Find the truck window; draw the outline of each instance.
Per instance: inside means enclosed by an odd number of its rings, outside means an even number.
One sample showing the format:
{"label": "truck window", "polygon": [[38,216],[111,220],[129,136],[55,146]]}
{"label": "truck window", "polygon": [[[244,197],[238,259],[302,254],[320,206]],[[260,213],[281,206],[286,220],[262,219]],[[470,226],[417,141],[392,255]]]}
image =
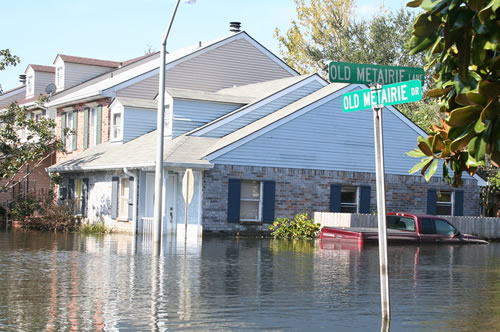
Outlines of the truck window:
{"label": "truck window", "polygon": [[420,220],[420,233],[423,234],[436,234],[436,231],[434,221],[435,220],[427,218],[423,218],[421,219]]}
{"label": "truck window", "polygon": [[402,230],[409,231],[416,231],[414,219],[409,217],[391,216],[387,216],[387,228],[392,229]]}
{"label": "truck window", "polygon": [[436,219],[435,218],[435,222],[436,232],[437,234],[453,236],[456,232],[455,228],[450,224],[444,220]]}

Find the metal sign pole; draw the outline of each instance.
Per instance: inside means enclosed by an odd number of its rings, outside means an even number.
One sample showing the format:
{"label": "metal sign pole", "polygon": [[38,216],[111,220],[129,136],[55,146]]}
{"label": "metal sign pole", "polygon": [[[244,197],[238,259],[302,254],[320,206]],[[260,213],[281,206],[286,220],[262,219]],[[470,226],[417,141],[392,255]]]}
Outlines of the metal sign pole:
{"label": "metal sign pole", "polygon": [[[382,111],[383,105],[373,105],[374,133],[375,152],[376,164],[376,183],[377,205],[379,244],[379,254],[381,297],[382,321],[390,321],[390,302],[389,281],[388,266],[387,243],[386,215],[385,200],[385,179],[383,141],[383,132]],[[379,84],[369,87],[374,91],[379,90],[383,87]]]}

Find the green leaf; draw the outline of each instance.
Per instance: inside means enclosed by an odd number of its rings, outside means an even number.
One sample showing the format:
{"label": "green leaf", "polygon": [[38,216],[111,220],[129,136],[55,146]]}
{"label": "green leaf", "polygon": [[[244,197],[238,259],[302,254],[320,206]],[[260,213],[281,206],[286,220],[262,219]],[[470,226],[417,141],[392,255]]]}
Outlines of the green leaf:
{"label": "green leaf", "polygon": [[482,121],[481,117],[479,117],[476,122],[474,126],[474,131],[479,134],[480,133],[481,133],[487,128],[486,124]]}
{"label": "green leaf", "polygon": [[411,168],[408,172],[410,174],[412,174],[418,171],[423,168],[423,167],[431,162],[432,162],[433,157],[427,157],[425,158],[424,158],[418,163]]}
{"label": "green leaf", "polygon": [[408,152],[405,153],[408,155],[408,156],[418,158],[427,156],[419,149],[416,149]]}
{"label": "green leaf", "polygon": [[450,114],[449,119],[445,122],[452,127],[465,127],[476,121],[482,111],[482,107],[473,105],[463,107],[454,109]]}
{"label": "green leaf", "polygon": [[438,165],[438,160],[434,160],[429,168],[427,172],[424,176],[424,177],[427,182],[429,182],[432,176],[436,173]]}

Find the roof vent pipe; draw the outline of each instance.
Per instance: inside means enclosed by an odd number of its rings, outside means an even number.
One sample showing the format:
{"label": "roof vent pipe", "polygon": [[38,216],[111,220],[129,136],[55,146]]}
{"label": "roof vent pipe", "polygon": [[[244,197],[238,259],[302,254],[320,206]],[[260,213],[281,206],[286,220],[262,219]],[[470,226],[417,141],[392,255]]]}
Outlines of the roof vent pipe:
{"label": "roof vent pipe", "polygon": [[240,22],[230,22],[230,32],[234,33],[235,34],[240,32],[241,24]]}
{"label": "roof vent pipe", "polygon": [[19,82],[23,84],[24,86],[26,83],[26,76],[25,74],[21,74],[20,76],[19,74]]}

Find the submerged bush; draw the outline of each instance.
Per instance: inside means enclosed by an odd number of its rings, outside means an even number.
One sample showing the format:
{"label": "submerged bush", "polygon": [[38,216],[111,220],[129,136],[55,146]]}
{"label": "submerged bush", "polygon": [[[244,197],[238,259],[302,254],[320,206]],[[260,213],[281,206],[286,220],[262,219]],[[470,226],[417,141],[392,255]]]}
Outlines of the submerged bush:
{"label": "submerged bush", "polygon": [[320,229],[320,223],[314,223],[314,220],[306,213],[301,214],[297,214],[294,219],[290,221],[289,218],[279,218],[268,228],[272,231],[271,234],[274,238],[285,239],[312,239],[316,238]]}
{"label": "submerged bush", "polygon": [[21,222],[21,227],[29,229],[48,231],[75,231],[80,223],[79,219],[74,217],[72,211],[67,205],[63,206],[57,205],[51,193],[43,198],[39,198],[32,196],[21,198],[14,202],[12,204],[9,210],[10,217],[14,220]]}
{"label": "submerged bush", "polygon": [[101,235],[108,234],[113,232],[112,228],[107,228],[109,227],[105,226],[103,222],[96,222],[98,223],[88,224],[81,224],[78,229],[78,232],[84,234],[88,234]]}

